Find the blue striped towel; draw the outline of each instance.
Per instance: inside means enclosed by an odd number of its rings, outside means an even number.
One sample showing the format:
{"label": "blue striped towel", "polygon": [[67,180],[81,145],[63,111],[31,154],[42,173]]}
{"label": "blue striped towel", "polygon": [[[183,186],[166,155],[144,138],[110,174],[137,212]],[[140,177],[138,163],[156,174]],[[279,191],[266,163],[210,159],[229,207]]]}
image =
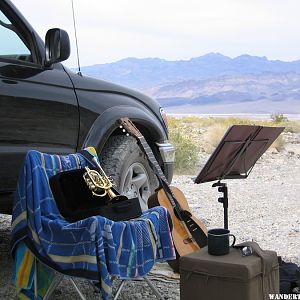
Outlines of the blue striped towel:
{"label": "blue striped towel", "polygon": [[19,179],[14,203],[12,221],[12,252],[13,258],[20,243],[25,242],[28,248],[43,262],[52,268],[64,274],[86,278],[92,280],[99,281],[103,298],[107,299],[111,293],[111,276],[116,276],[122,278],[132,278],[144,276],[150,271],[155,262],[176,258],[168,222],[168,211],[162,207],[156,207],[143,213],[141,217],[128,221],[113,221],[101,216],[94,216],[72,223],[67,222],[59,213],[49,185],[49,178],[59,172],[75,169],[82,168],[89,164],[81,154],[59,155],[51,155],[32,150],[28,152]]}

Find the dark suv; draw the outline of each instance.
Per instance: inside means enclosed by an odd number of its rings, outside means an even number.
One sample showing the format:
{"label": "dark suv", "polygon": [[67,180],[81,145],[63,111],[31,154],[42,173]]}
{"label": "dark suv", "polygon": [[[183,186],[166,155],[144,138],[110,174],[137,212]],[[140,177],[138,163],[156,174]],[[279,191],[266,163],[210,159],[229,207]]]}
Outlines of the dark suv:
{"label": "dark suv", "polygon": [[0,213],[11,213],[12,197],[25,153],[31,148],[48,153],[72,153],[86,146],[95,146],[102,160],[102,164],[108,175],[112,176],[118,189],[130,196],[138,196],[144,209],[149,196],[153,191],[157,181],[135,139],[124,135],[117,125],[117,120],[122,117],[130,117],[145,137],[170,182],[173,173],[174,147],[168,142],[167,127],[162,109],[156,101],[140,93],[114,84],[73,73],[59,62],[69,58],[70,46],[68,35],[65,31],[56,28],[48,30],[44,43],[23,16],[9,0],[0,0]]}

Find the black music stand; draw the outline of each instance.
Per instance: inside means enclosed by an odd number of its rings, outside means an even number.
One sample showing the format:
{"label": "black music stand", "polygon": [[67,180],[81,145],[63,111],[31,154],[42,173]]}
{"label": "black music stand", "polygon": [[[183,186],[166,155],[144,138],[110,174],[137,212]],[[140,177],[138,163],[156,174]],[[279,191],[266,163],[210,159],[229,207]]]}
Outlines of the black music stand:
{"label": "black music stand", "polygon": [[284,127],[270,127],[250,125],[234,125],[229,128],[201,171],[200,172],[194,181],[196,184],[212,181],[219,180],[211,186],[214,187],[218,187],[218,191],[223,193],[223,197],[218,198],[218,202],[223,203],[224,213],[224,228],[228,229],[228,189],[226,184],[220,181],[224,179],[244,179],[248,177],[256,162],[276,139],[284,129]]}

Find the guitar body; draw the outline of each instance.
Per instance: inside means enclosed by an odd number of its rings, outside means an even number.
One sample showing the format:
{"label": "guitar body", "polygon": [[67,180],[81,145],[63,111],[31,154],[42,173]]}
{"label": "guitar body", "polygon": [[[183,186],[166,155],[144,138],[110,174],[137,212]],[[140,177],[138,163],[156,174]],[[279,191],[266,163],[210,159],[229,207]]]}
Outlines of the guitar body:
{"label": "guitar body", "polygon": [[[172,234],[174,245],[178,255],[181,256],[194,252],[200,249],[200,246],[195,242],[186,226],[185,222],[179,219],[176,215],[173,207],[166,195],[164,190],[160,188],[160,190],[149,198],[148,203],[148,207],[161,206],[166,207],[170,215],[173,225]],[[170,187],[172,191],[175,196],[178,203],[183,210],[190,212],[190,208],[184,195],[177,187]],[[192,215],[191,218],[199,226],[207,237],[207,229],[203,223]]]}

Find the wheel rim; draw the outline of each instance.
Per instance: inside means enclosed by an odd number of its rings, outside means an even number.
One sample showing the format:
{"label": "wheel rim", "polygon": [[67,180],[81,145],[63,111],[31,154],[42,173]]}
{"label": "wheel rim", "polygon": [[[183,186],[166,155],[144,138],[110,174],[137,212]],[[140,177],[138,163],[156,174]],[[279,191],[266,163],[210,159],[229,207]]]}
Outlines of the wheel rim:
{"label": "wheel rim", "polygon": [[141,205],[142,210],[148,209],[147,203],[148,199],[151,194],[150,184],[148,175],[146,170],[141,163],[133,163],[128,169],[124,176],[124,180],[122,180],[121,189],[125,195],[129,198],[134,198],[138,197]]}

